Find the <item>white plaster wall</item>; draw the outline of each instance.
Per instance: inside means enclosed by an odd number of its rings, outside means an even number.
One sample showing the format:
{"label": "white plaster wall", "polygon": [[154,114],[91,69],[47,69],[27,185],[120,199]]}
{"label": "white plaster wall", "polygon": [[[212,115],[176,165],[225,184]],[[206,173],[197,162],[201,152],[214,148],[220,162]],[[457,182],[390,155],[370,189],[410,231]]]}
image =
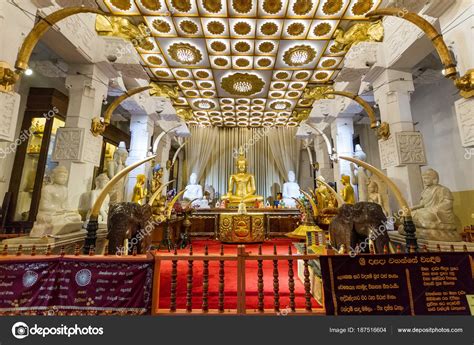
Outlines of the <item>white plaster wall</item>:
{"label": "white plaster wall", "polygon": [[450,80],[440,79],[439,82],[426,85],[415,85],[415,91],[411,98],[411,106],[413,121],[416,123],[415,128],[423,134],[428,164],[428,166],[438,171],[440,178],[440,183],[446,186],[454,192],[472,190],[474,190],[474,156],[469,159],[464,158],[466,151],[462,146],[454,108],[454,101],[460,98],[457,91]]}

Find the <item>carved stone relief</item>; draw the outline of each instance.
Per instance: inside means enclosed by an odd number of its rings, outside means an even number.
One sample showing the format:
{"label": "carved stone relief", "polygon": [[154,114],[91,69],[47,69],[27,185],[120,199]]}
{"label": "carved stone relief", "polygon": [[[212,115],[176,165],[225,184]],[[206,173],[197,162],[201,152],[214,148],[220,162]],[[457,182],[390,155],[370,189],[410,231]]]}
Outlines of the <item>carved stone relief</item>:
{"label": "carved stone relief", "polygon": [[20,103],[20,95],[16,93],[0,93],[0,141],[6,141],[10,142],[14,141],[14,137],[16,128],[19,109]]}
{"label": "carved stone relief", "polygon": [[474,99],[461,99],[455,102],[456,115],[460,134],[462,145],[464,147],[474,147]]}
{"label": "carved stone relief", "polygon": [[85,163],[91,163],[97,166],[100,165],[100,158],[102,146],[102,136],[95,137],[87,130],[83,128],[70,128],[64,127],[58,129],[56,141],[53,153],[53,161],[73,161]]}
{"label": "carved stone relief", "polygon": [[409,165],[410,164],[423,165],[427,164],[422,134],[418,132],[399,132],[393,134],[388,140],[379,140],[379,146],[382,169],[385,169],[389,167]]}

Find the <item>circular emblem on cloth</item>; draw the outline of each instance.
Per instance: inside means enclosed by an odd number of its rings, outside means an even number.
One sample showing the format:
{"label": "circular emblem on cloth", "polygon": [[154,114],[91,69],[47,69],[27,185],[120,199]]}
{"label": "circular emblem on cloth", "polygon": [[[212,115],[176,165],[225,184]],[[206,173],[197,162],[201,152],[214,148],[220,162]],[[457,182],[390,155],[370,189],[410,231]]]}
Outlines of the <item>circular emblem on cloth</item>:
{"label": "circular emblem on cloth", "polygon": [[91,280],[91,275],[92,277],[91,271],[88,269],[82,269],[76,273],[75,278],[77,285],[81,286],[85,286],[89,284]]}
{"label": "circular emblem on cloth", "polygon": [[26,271],[23,275],[22,280],[23,286],[27,288],[33,286],[36,282],[38,279],[38,275],[36,272],[32,271]]}

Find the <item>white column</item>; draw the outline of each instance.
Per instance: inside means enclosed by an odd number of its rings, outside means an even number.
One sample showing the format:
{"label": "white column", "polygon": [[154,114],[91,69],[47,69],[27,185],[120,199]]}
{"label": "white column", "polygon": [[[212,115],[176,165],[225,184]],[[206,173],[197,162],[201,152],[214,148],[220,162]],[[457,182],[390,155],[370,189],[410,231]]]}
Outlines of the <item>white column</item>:
{"label": "white column", "polygon": [[[146,158],[151,145],[151,138],[153,134],[154,122],[148,115],[132,115],[130,126],[131,136],[129,155],[127,162],[127,166],[135,163]],[[128,181],[126,187],[125,201],[131,201],[134,185],[135,187],[137,175],[142,174],[148,177],[151,163],[147,163],[138,167],[129,173]]]}
{"label": "white column", "polygon": [[54,152],[53,159],[68,168],[69,172],[68,190],[70,207],[78,208],[81,195],[91,189],[94,167],[99,166],[100,162],[103,141],[102,136],[94,137],[90,131],[92,118],[100,115],[103,101],[107,94],[109,78],[95,65],[76,65],[70,67],[70,74],[66,79],[66,86],[69,90],[69,102],[65,127],[58,130]]}
{"label": "white column", "polygon": [[[340,156],[346,156],[353,157],[353,136],[354,132],[353,123],[353,117],[342,117],[337,117],[331,125],[331,135],[333,140],[333,144],[336,151]],[[337,184],[338,190],[342,190],[342,184],[340,181],[342,175],[346,175],[350,176],[351,171],[349,162],[344,160],[339,160],[339,162],[334,164],[334,180]]]}
{"label": "white column", "polygon": [[410,103],[410,96],[414,89],[412,77],[410,73],[387,69],[380,74],[373,82],[375,100],[378,105],[380,110],[381,120],[389,123],[390,127],[391,135],[389,139],[384,141],[380,140],[379,145],[382,167],[387,171],[387,176],[393,180],[397,185],[410,204],[416,204],[419,200],[423,188],[422,184],[420,166],[426,164],[426,160],[422,136],[420,132],[415,132],[412,117]]}
{"label": "white column", "polygon": [[321,135],[314,136],[314,146],[316,154],[316,160],[319,164],[318,176],[322,176],[327,182],[334,182],[334,174],[329,157],[327,146],[324,139]]}

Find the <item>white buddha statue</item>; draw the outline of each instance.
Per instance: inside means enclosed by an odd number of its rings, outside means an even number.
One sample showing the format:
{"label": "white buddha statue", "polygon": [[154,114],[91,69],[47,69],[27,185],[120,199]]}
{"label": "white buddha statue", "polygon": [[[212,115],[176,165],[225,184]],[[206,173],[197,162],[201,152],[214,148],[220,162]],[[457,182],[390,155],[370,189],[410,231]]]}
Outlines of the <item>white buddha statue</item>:
{"label": "white buddha statue", "polygon": [[282,192],[283,200],[285,207],[290,208],[295,208],[296,206],[296,201],[292,198],[299,198],[301,194],[299,185],[295,181],[295,174],[293,171],[289,171],[288,174],[288,182],[284,183]]}
{"label": "white buddha statue", "polygon": [[199,208],[209,208],[208,200],[203,199],[203,190],[202,186],[197,183],[197,174],[193,172],[190,176],[189,183],[186,187],[183,195],[183,199],[190,201],[192,201],[192,206]]}
{"label": "white buddha statue", "polygon": [[457,230],[455,222],[455,216],[453,210],[453,197],[449,189],[439,184],[439,175],[434,169],[427,169],[422,175],[423,183],[425,187],[421,195],[420,204],[412,207],[412,217],[416,227],[416,234],[417,238],[422,239],[438,241],[445,241],[454,242],[461,241],[461,237]]}
{"label": "white buddha statue", "polygon": [[[350,164],[351,172],[351,179],[352,184],[357,186],[358,197],[358,201],[368,201],[368,191],[369,177],[366,170],[362,167],[358,167],[352,163]],[[360,160],[365,162],[367,157],[365,153],[358,143],[355,148],[354,157]]]}
{"label": "white buddha statue", "polygon": [[[124,142],[120,142],[119,146],[114,153],[112,161],[108,162],[107,170],[107,174],[110,180],[127,166],[125,164],[128,157],[128,153]],[[126,177],[118,181],[113,188],[110,193],[110,204],[118,203],[124,201],[124,189]]]}
{"label": "white buddha statue", "polygon": [[80,229],[82,224],[81,215],[75,210],[68,209],[68,195],[67,184],[69,173],[67,169],[63,166],[58,166],[53,170],[51,175],[52,183],[44,186],[41,192],[41,197],[36,221],[30,233],[30,237],[42,237],[48,235],[60,235],[69,233]]}
{"label": "white buddha statue", "polygon": [[[89,196],[88,211],[86,218],[89,219],[91,210],[94,204],[98,197],[101,193],[104,188],[110,180],[106,174],[102,173],[96,177],[95,182],[96,188],[89,192]],[[107,195],[102,204],[100,210],[98,219],[99,223],[107,223],[108,214],[110,199],[109,195]]]}

